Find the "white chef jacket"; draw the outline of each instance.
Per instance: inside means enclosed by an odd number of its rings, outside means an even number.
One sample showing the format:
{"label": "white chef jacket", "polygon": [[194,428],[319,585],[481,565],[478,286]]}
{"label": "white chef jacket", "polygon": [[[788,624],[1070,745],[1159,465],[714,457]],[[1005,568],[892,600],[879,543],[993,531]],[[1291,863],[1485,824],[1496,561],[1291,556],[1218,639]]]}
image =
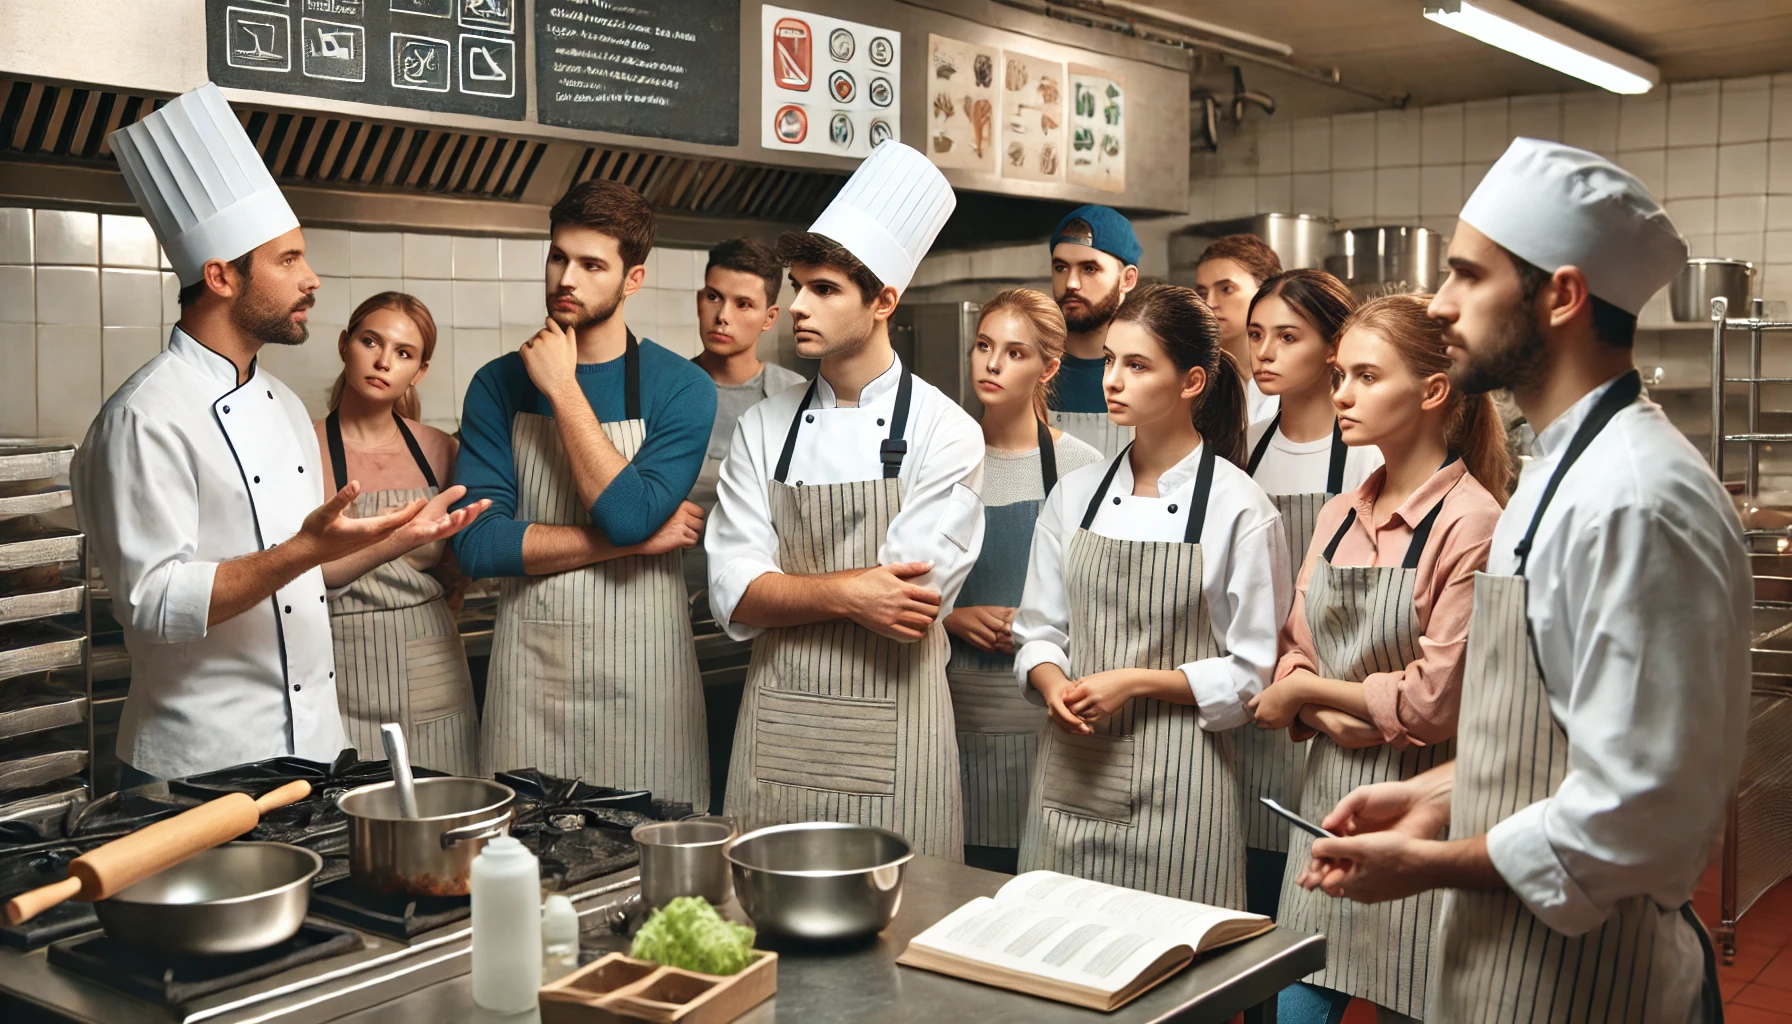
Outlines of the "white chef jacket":
{"label": "white chef jacket", "polygon": [[77,517],[108,587],[132,662],[131,684],[120,724],[117,751],[122,761],[158,777],[178,777],[289,753],[328,762],[346,745],[335,693],[331,634],[321,568],[308,571],[267,599],[226,622],[206,626],[217,563],[264,549],[290,538],[324,498],[318,447],[302,401],[258,364],[240,387],[235,364],[175,327],[166,350],[139,369],[106,402],[75,457],[71,472]]}
{"label": "white chef jacket", "polygon": [[[1188,680],[1202,728],[1218,731],[1243,725],[1254,718],[1245,704],[1268,684],[1277,659],[1277,633],[1291,606],[1292,588],[1289,554],[1276,507],[1244,471],[1222,457],[1215,461],[1209,501],[1201,535],[1202,591],[1214,638],[1225,654],[1179,666]],[[1029,672],[1041,663],[1056,663],[1069,675],[1069,604],[1063,568],[1086,509],[1112,462],[1106,459],[1065,474],[1043,504],[1034,534],[1026,584],[1011,630],[1017,647],[1015,667],[1021,691],[1037,705],[1044,700],[1028,683]],[[1133,541],[1183,541],[1203,444],[1158,478],[1158,497],[1135,497],[1130,459],[1124,455],[1091,526],[1092,532],[1110,538]]]}
{"label": "white chef jacket", "polygon": [[[1619,899],[1642,894],[1671,909],[1690,899],[1722,823],[1726,800],[1739,772],[1748,708],[1752,582],[1737,514],[1706,462],[1656,405],[1644,398],[1618,413],[1574,463],[1545,511],[1527,566],[1527,607],[1553,714],[1569,738],[1568,774],[1552,797],[1536,802],[1494,826],[1487,839],[1493,865],[1531,911],[1551,929],[1573,936],[1601,925]],[[1580,400],[1537,436],[1532,458],[1494,533],[1487,572],[1514,575],[1518,545],[1563,451],[1610,382]]]}
{"label": "white chef jacket", "polygon": [[[1330,432],[1318,440],[1307,442],[1292,442],[1277,428],[1252,477],[1268,495],[1292,495],[1324,492],[1328,481],[1333,436]],[[1354,491],[1385,462],[1379,448],[1373,445],[1347,447],[1341,494]],[[1252,423],[1247,432],[1246,452],[1253,452],[1274,419],[1274,411],[1269,418]],[[1294,555],[1304,559],[1305,551]]]}
{"label": "white chef jacket", "polygon": [[[903,436],[909,444],[899,472],[903,493],[901,510],[892,520],[878,555],[879,564],[930,562],[934,569],[912,582],[939,590],[942,600],[940,616],[948,614],[981,549],[984,527],[980,496],[984,454],[982,430],[973,419],[943,393],[917,376],[913,378],[910,412]],[[767,398],[741,416],[720,475],[717,507],[706,528],[705,548],[709,564],[710,603],[716,620],[733,639],[745,641],[764,629],[732,621],[733,612],[750,583],[765,572],[780,572],[778,536],[772,526],[769,488],[790,426],[809,386],[805,382]],[[840,408],[826,377],[819,379],[816,397],[801,428],[785,483],[819,485],[883,479],[881,445],[888,437],[901,371],[899,358],[861,390],[857,407]]]}

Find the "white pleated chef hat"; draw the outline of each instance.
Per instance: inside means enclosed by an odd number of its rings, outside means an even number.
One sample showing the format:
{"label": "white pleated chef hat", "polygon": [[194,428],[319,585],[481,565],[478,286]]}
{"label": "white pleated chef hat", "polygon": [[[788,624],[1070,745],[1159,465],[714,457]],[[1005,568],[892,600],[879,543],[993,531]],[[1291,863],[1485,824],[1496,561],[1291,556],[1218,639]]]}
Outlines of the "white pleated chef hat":
{"label": "white pleated chef hat", "polygon": [[886,284],[904,292],[917,268],[955,208],[956,196],[942,173],[919,151],[893,140],[886,140],[860,165],[810,229],[811,233],[822,235],[841,245]]}
{"label": "white pleated chef hat", "polygon": [[108,139],[129,189],[143,210],[184,287],[201,280],[203,264],[212,259],[232,260],[297,226],[299,222],[219,89],[211,82],[175,98],[140,121],[113,132]]}
{"label": "white pleated chef hat", "polygon": [[1582,270],[1592,294],[1634,315],[1682,269],[1688,256],[1687,242],[1637,177],[1597,154],[1558,143],[1517,137],[1464,204],[1459,218],[1523,260],[1551,273],[1569,264]]}

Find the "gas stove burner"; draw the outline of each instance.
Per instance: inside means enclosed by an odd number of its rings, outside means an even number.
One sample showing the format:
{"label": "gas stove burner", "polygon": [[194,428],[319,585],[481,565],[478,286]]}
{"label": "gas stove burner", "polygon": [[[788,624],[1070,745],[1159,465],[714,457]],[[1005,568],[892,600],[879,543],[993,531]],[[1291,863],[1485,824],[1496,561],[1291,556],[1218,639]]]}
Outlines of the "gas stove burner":
{"label": "gas stove burner", "polygon": [[381,893],[364,888],[349,877],[316,887],[312,895],[311,914],[372,932],[395,941],[407,943],[417,936],[470,916],[470,896],[411,896],[401,893]]}
{"label": "gas stove burner", "polygon": [[241,954],[169,958],[142,951],[102,935],[54,942],[46,955],[51,965],[158,1005],[178,1007],[210,995],[267,978],[299,966],[362,949],[364,941],[351,930],[309,919],[292,938],[266,949]]}

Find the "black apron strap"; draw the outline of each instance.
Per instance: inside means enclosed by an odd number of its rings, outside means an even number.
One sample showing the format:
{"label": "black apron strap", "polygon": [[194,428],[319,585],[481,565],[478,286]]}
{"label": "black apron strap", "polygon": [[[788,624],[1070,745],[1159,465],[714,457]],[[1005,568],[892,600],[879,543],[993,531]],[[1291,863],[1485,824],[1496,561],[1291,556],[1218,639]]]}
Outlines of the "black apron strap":
{"label": "black apron strap", "polygon": [[[440,486],[418,442],[406,425],[401,415],[394,410],[394,418],[399,431],[416,464],[430,488],[439,490]],[[335,458],[334,451],[331,458]]]}
{"label": "black apron strap", "polygon": [[1081,522],[1081,529],[1087,530],[1091,528],[1101,503],[1104,499],[1122,461],[1129,456],[1132,445],[1130,441],[1112,461],[1100,484],[1090,499]]}
{"label": "black apron strap", "polygon": [[1403,559],[1402,567],[1408,569],[1416,569],[1427,545],[1435,524],[1441,512],[1444,499],[1440,499],[1413,531],[1408,548]]}
{"label": "black apron strap", "polygon": [[1049,426],[1043,421],[1038,421],[1038,437],[1043,494],[1048,498],[1058,479],[1055,455],[1055,450]]}
{"label": "black apron strap", "polygon": [[1358,517],[1354,505],[1348,511],[1339,528],[1324,550],[1323,557],[1328,563],[1332,561],[1336,550]]}
{"label": "black apron strap", "polygon": [[1513,551],[1518,559],[1517,575],[1523,576],[1535,538],[1546,510],[1571,466],[1616,414],[1633,403],[1641,393],[1640,373],[1633,369],[1618,379],[1599,400],[1573,436],[1551,476],[1523,537]]}
{"label": "black apron strap", "polygon": [[330,454],[336,490],[339,491],[348,484],[346,468],[346,454],[340,426],[339,410],[332,409],[325,418],[326,443]]}
{"label": "black apron strap", "polygon": [[819,375],[811,383],[791,421],[775,472],[774,479],[780,483],[785,482],[796,444],[801,424],[807,411],[815,399],[820,380]]}
{"label": "black apron strap", "polygon": [[[891,421],[890,436],[881,443],[880,454],[885,479],[897,479],[908,445],[904,436],[912,403],[913,377],[908,367],[903,365]],[[806,415],[816,396],[820,380],[819,376],[811,382],[790,424],[774,475],[775,481],[785,482],[800,430]]]}
{"label": "black apron strap", "polygon": [[1204,523],[1205,515],[1209,502],[1216,458],[1213,445],[1204,439],[1195,485],[1191,496],[1185,528],[1184,543],[1200,544]]}
{"label": "black apron strap", "polygon": [[638,420],[642,418],[641,405],[641,376],[639,346],[636,336],[628,330],[624,356],[625,420]]}
{"label": "black apron strap", "polygon": [[1334,427],[1330,452],[1330,459],[1327,482],[1325,492],[1328,496],[1342,493],[1345,470],[1348,453],[1348,447],[1343,440],[1340,422],[1334,417]]}
{"label": "black apron strap", "polygon": [[1261,461],[1269,447],[1273,436],[1279,427],[1282,412],[1278,411],[1270,422],[1267,429],[1251,452],[1246,467],[1248,474],[1253,476],[1257,470]]}

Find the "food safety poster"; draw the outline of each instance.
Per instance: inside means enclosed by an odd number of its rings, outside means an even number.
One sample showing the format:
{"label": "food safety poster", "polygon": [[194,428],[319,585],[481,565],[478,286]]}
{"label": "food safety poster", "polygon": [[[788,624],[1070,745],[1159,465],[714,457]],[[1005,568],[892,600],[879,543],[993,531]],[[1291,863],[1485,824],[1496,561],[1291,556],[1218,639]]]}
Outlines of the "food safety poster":
{"label": "food safety poster", "polygon": [[1067,88],[1064,63],[1003,49],[998,79],[1001,90],[1000,127],[1000,163],[1002,176],[1022,180],[1065,181],[1065,95]]}
{"label": "food safety poster", "polygon": [[928,133],[924,149],[936,166],[996,173],[998,159],[996,126],[998,78],[1001,56],[999,50],[930,33],[927,88],[929,106]]}
{"label": "food safety poster", "polygon": [[1069,69],[1071,115],[1070,120],[1068,179],[1070,183],[1111,192],[1125,191],[1126,161],[1125,130],[1126,115],[1123,80],[1106,71],[1073,63]]}
{"label": "food safety poster", "polygon": [[762,9],[763,44],[766,48],[762,89],[762,145],[768,148],[861,157],[886,138],[900,138],[900,32],[767,4]]}

